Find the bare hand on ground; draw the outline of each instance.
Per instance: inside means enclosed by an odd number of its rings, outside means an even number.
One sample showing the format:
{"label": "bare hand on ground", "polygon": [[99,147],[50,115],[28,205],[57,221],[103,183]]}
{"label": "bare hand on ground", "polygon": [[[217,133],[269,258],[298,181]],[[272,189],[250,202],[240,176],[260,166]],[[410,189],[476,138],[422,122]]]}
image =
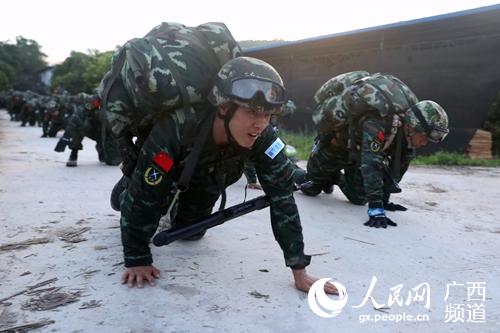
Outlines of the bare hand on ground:
{"label": "bare hand on ground", "polygon": [[129,288],[134,287],[135,284],[139,288],[143,288],[145,280],[151,286],[155,286],[155,279],[160,278],[160,271],[152,265],[150,266],[142,266],[128,267],[122,276],[121,281],[122,284],[126,284]]}

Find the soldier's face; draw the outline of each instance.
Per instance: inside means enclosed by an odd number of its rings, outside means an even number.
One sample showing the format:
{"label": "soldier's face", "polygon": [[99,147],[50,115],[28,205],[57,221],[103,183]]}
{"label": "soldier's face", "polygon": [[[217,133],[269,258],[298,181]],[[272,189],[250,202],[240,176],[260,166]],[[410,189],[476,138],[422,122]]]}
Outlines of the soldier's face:
{"label": "soldier's face", "polygon": [[412,146],[412,147],[417,148],[423,147],[423,146],[427,145],[428,141],[426,136],[423,134],[419,132],[416,132],[410,136],[410,142]]}
{"label": "soldier's face", "polygon": [[247,107],[239,106],[235,112],[229,123],[229,128],[232,135],[239,145],[245,148],[251,148],[257,138],[269,124],[271,113],[269,112],[257,112]]}

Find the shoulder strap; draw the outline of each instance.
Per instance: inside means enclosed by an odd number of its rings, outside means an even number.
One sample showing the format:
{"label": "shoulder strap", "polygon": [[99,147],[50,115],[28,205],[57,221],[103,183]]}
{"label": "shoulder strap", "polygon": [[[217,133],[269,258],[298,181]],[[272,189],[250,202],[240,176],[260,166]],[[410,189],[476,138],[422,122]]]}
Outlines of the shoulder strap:
{"label": "shoulder strap", "polygon": [[[211,127],[212,121],[202,121],[201,126],[197,135],[194,142],[193,147],[186,160],[186,162],[179,179],[177,183],[177,187],[180,192],[184,192],[189,188],[189,184],[194,171],[204,146],[208,139],[212,125]],[[185,126],[191,125],[188,122]],[[191,137],[186,139],[191,140]]]}

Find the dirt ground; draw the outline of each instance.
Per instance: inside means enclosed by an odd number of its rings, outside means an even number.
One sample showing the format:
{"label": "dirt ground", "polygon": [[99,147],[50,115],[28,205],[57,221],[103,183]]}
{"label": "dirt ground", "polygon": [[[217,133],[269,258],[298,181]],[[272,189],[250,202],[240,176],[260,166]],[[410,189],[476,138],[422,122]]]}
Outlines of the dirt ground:
{"label": "dirt ground", "polygon": [[[332,318],[320,318],[309,308],[307,295],[294,289],[291,271],[285,267],[282,253],[272,235],[268,209],[252,213],[212,229],[199,242],[177,242],[165,247],[153,248],[154,260],[162,275],[156,287],[129,289],[119,283],[123,267],[118,214],[109,207],[109,192],[120,176],[120,169],[99,163],[93,142],[86,138],[77,169],[64,166],[70,152],[57,153],[53,150],[58,138],[41,138],[41,127],[24,127],[9,121],[6,111],[0,112],[0,333],[24,325],[24,332],[343,332],[500,332],[500,168],[441,168],[411,167],[402,183],[403,193],[394,196],[393,201],[409,207],[407,212],[390,212],[389,216],[400,225],[394,229],[378,230],[363,226],[367,208],[350,204],[336,188],[333,194],[310,198],[299,193],[295,194],[304,230],[306,252],[314,256],[307,272],[319,278],[329,278],[346,286],[348,300],[341,313]],[[245,182],[240,180],[228,190],[228,205],[242,202]],[[250,190],[249,196],[261,195],[260,191]],[[377,280],[371,293],[370,286],[374,276]],[[375,302],[385,306],[375,310]]]}

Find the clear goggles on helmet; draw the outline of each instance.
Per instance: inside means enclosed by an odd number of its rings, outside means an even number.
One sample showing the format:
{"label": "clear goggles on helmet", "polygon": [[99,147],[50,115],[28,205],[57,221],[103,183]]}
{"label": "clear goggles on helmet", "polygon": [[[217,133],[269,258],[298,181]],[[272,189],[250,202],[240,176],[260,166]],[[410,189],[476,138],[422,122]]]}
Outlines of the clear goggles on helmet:
{"label": "clear goggles on helmet", "polygon": [[226,94],[231,97],[247,102],[253,100],[259,92],[264,98],[266,103],[272,106],[281,106],[286,102],[285,95],[285,91],[284,87],[270,80],[259,78],[250,78],[247,77],[243,78],[238,78],[234,79],[230,82],[230,86],[226,87]]}
{"label": "clear goggles on helmet", "polygon": [[430,130],[427,134],[426,132],[427,140],[433,143],[438,143],[444,140],[447,135],[449,134],[449,130],[444,128],[438,127],[433,127],[431,126]]}

